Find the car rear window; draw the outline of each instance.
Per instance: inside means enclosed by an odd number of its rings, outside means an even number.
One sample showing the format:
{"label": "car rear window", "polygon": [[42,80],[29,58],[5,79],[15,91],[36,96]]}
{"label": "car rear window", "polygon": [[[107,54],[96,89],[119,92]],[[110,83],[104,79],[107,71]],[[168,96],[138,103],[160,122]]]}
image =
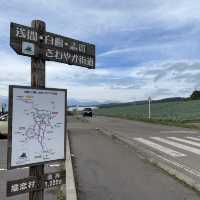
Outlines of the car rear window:
{"label": "car rear window", "polygon": [[92,111],[92,109],[90,108],[85,108],[84,111]]}

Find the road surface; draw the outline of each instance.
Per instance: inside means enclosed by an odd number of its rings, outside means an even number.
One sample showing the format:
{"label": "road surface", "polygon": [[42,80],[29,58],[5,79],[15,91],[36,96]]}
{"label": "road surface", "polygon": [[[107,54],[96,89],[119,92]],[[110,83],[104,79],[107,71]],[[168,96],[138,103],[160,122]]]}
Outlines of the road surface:
{"label": "road surface", "polygon": [[107,122],[104,117],[105,121],[98,119],[92,119],[96,122],[90,123],[84,122],[73,119],[70,119],[68,125],[70,132],[70,136],[72,152],[74,154],[76,178],[77,178],[79,195],[80,200],[100,200],[104,199],[109,200],[131,200],[135,199],[142,200],[186,200],[195,200],[200,199],[200,196],[194,191],[166,174],[158,168],[141,159],[132,149],[118,142],[114,141],[109,137],[103,135],[96,129],[94,125],[103,125],[107,127]]}
{"label": "road surface", "polygon": [[96,117],[92,118],[88,118],[90,126],[96,127],[111,133],[120,135],[128,139],[133,142],[137,142],[139,145],[151,150],[157,153],[163,157],[167,159],[172,160],[183,165],[187,168],[195,171],[198,173],[198,177],[200,177],[200,132],[196,130],[187,129],[183,128],[166,126],[153,124],[121,119],[105,117]]}

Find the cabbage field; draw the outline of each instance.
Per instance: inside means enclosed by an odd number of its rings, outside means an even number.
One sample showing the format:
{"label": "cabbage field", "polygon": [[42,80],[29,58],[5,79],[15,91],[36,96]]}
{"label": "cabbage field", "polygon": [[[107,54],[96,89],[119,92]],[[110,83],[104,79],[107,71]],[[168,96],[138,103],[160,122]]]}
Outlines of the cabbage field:
{"label": "cabbage field", "polygon": [[[200,100],[189,100],[185,101],[155,103],[151,103],[151,119],[155,121],[177,122],[179,123],[196,122],[200,121]],[[111,116],[116,117],[132,119],[141,120],[148,120],[148,103],[140,105],[127,105],[117,106],[106,108],[100,108],[96,110],[96,114],[99,115]]]}

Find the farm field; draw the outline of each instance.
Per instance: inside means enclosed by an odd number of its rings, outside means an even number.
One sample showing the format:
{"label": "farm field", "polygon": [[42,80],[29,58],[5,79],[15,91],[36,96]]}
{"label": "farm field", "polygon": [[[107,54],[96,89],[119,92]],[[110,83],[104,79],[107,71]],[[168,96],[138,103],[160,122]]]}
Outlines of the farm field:
{"label": "farm field", "polygon": [[112,107],[104,108],[100,108],[95,111],[96,116],[97,115],[102,115],[116,117],[138,120],[162,123],[164,124],[181,125],[187,126],[189,127],[198,126],[198,123],[200,123],[200,100],[192,100],[188,101],[167,102],[157,103],[152,103],[151,106],[151,120],[148,119],[148,103],[140,105],[121,105]]}

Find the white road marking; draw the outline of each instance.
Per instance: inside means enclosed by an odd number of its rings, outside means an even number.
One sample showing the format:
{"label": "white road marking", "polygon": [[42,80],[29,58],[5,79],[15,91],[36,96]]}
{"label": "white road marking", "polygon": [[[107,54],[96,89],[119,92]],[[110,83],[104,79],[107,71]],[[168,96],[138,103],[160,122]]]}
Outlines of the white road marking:
{"label": "white road marking", "polygon": [[23,170],[30,168],[28,167],[24,167],[21,169],[25,169]]}
{"label": "white road marking", "polygon": [[173,141],[167,140],[169,139],[165,139],[158,137],[150,137],[155,140],[166,144],[171,145],[177,148],[183,149],[183,150],[191,152],[195,154],[200,155],[200,149],[199,149],[192,147],[187,146]]}
{"label": "white road marking", "polygon": [[181,131],[171,130],[172,131],[168,130],[170,131],[160,131],[160,133],[165,133],[163,134],[168,133],[173,133],[173,134],[178,133],[182,133],[185,134],[183,133],[188,134],[197,134],[197,132],[195,131],[188,131],[182,130],[184,131],[179,130]]}
{"label": "white road marking", "polygon": [[50,164],[49,167],[60,167],[60,164]]}
{"label": "white road marking", "polygon": [[185,138],[190,139],[196,141],[200,141],[200,138],[194,137],[187,137]]}
{"label": "white road marking", "polygon": [[6,171],[8,169],[0,168],[0,171]]}
{"label": "white road marking", "polygon": [[160,151],[173,157],[181,157],[186,156],[185,154],[175,151],[169,148],[167,148],[155,143],[143,138],[132,138],[135,140],[151,147]]}
{"label": "white road marking", "polygon": [[170,139],[181,142],[195,146],[200,147],[200,143],[188,140],[175,137],[167,137]]}

